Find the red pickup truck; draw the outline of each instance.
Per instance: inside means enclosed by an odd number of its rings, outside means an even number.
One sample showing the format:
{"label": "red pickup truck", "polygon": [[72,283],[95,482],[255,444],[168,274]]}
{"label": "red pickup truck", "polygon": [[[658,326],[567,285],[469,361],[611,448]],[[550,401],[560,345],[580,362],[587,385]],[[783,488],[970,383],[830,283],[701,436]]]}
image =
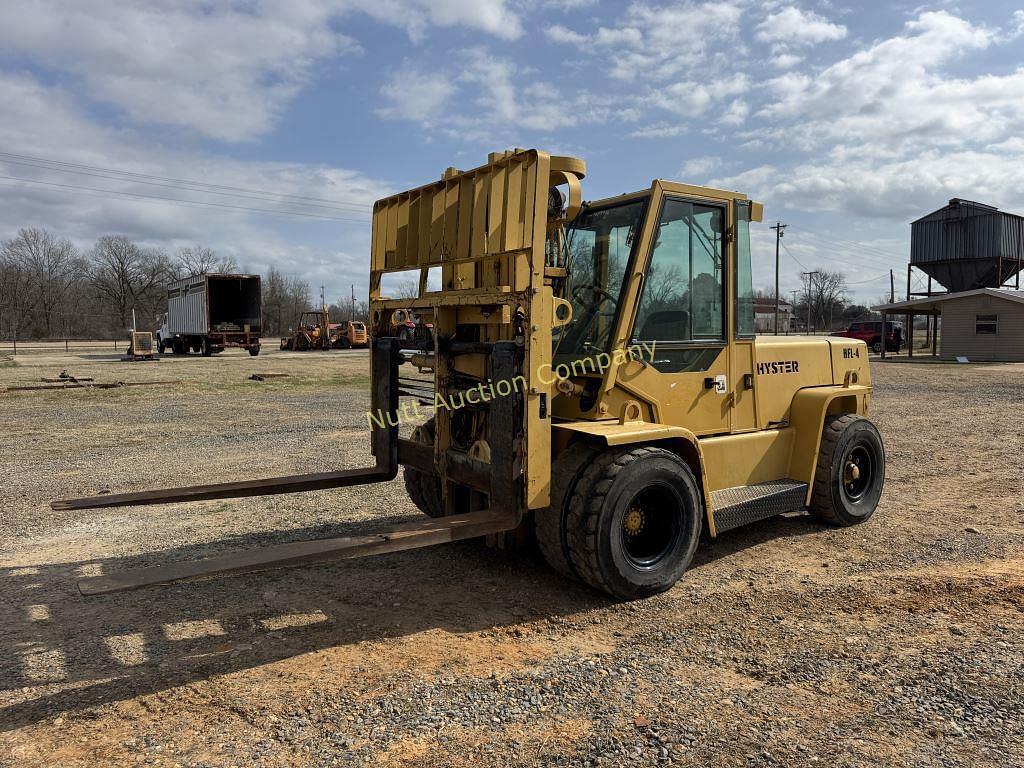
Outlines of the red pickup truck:
{"label": "red pickup truck", "polygon": [[[880,353],[882,349],[882,341],[881,337],[882,321],[865,321],[852,323],[846,331],[838,331],[831,335],[863,340],[873,352]],[[886,324],[886,351],[898,352],[902,344],[902,325],[891,321]]]}

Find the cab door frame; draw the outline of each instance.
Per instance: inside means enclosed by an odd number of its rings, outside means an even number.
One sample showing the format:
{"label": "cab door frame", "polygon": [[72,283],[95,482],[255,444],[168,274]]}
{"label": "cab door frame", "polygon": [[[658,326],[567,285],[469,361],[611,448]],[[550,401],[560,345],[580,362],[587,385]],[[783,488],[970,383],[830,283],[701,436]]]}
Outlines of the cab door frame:
{"label": "cab door frame", "polygon": [[[643,289],[654,252],[654,238],[666,199],[676,199],[721,209],[723,217],[722,238],[723,340],[686,342],[685,346],[694,349],[720,349],[720,353],[706,371],[682,371],[678,373],[664,373],[643,362],[629,361],[608,371],[606,391],[617,385],[646,402],[654,409],[653,420],[667,425],[666,411],[668,400],[680,397],[685,405],[667,411],[682,414],[681,424],[699,435],[725,434],[733,431],[733,404],[737,398],[736,367],[746,370],[750,367],[736,361],[734,310],[736,290],[735,265],[735,201],[747,198],[735,193],[657,180],[652,186],[641,238],[628,271],[628,286],[623,292],[612,349],[623,349],[632,341]],[[706,380],[723,372],[726,377],[725,393],[705,389]],[[695,419],[694,408],[702,399],[706,400],[707,417]],[[675,388],[682,382],[688,383],[680,390]]]}

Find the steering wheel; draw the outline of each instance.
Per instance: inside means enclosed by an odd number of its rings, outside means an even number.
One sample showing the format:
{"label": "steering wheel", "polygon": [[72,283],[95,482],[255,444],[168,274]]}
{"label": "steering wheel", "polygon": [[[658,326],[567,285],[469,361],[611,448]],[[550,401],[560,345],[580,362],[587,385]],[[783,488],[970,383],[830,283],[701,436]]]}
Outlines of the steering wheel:
{"label": "steering wheel", "polygon": [[[607,291],[597,286],[578,285],[573,289],[572,296],[573,300],[581,304],[589,303],[594,307],[594,311],[606,315],[614,313],[614,306],[616,302],[616,298]],[[601,308],[606,301],[612,303],[613,307],[611,311],[602,311]],[[584,302],[583,295],[586,291],[590,293],[595,301],[591,302]]]}

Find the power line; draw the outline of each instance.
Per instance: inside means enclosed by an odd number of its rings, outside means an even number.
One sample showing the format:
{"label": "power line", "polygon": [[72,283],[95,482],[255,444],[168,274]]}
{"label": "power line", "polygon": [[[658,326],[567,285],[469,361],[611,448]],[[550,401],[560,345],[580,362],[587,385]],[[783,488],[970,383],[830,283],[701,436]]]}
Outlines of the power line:
{"label": "power line", "polygon": [[[860,285],[879,280],[884,278],[888,278],[890,274],[886,273],[866,280],[847,282],[847,285]],[[785,243],[782,243],[782,248],[802,269],[807,270],[807,267],[794,256],[789,250]]]}
{"label": "power line", "polygon": [[864,262],[880,267],[890,268],[893,261],[871,253],[867,253],[857,250],[850,246],[845,246],[809,232],[803,232],[803,236],[811,241],[812,246],[816,244],[818,248],[828,249],[842,255],[850,257],[854,257]]}
{"label": "power line", "polygon": [[148,200],[166,201],[182,205],[195,206],[202,206],[278,215],[296,216],[327,221],[340,221],[358,223],[366,223],[364,219],[325,216],[320,214],[292,211],[257,208],[205,201],[197,201],[142,193],[130,192],[58,183],[20,177],[6,176],[0,176],[0,180],[13,181],[87,192],[100,193],[96,196],[111,195]]}
{"label": "power line", "polygon": [[111,173],[139,179],[145,178],[222,190],[251,193],[261,195],[267,195],[353,208],[360,211],[366,211],[366,206],[334,200],[283,193],[278,193],[242,187],[222,185],[150,174],[56,160],[52,160],[25,155],[0,151],[0,157],[14,158],[23,161],[29,161],[59,166]]}
{"label": "power line", "polygon": [[787,246],[783,242],[782,248],[793,261],[804,270],[806,271],[807,267],[798,259],[791,253]]}
{"label": "power line", "polygon": [[850,285],[862,285],[867,283],[876,282],[883,279],[889,279],[890,276],[889,273],[885,273],[885,274],[864,280],[848,282],[845,284]]}
{"label": "power line", "polygon": [[[840,238],[835,238],[834,241],[840,243],[845,243],[853,246],[858,249],[872,251],[882,256],[889,258],[904,259],[905,256],[886,251],[875,246],[871,246],[861,242],[849,240],[845,240]],[[827,239],[822,236],[794,225],[794,228],[820,238],[821,239]]]}
{"label": "power line", "polygon": [[138,179],[128,179],[113,175],[72,169],[62,169],[40,164],[25,161],[4,159],[0,156],[0,163],[11,165],[21,165],[36,169],[52,171],[59,173],[68,173],[134,184],[142,184],[177,190],[193,192],[230,198],[246,199],[267,202],[275,202],[287,205],[301,205],[346,213],[353,213],[364,212],[365,209],[352,210],[318,203],[298,202],[271,197],[239,193],[223,192],[212,189],[205,189]]}

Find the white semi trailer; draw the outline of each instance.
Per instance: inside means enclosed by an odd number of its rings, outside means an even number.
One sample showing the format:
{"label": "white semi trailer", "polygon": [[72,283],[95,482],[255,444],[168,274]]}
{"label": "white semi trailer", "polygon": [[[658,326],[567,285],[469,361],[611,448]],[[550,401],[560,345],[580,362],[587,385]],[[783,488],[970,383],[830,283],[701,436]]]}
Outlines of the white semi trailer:
{"label": "white semi trailer", "polygon": [[222,352],[226,347],[239,347],[248,350],[251,356],[259,355],[262,320],[261,285],[260,275],[228,274],[202,274],[177,280],[168,286],[168,310],[160,319],[161,326],[156,335],[158,348],[161,353],[170,350],[176,354],[199,353],[206,356]]}

